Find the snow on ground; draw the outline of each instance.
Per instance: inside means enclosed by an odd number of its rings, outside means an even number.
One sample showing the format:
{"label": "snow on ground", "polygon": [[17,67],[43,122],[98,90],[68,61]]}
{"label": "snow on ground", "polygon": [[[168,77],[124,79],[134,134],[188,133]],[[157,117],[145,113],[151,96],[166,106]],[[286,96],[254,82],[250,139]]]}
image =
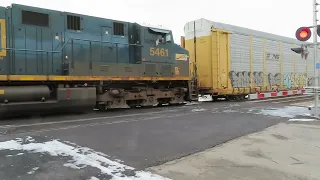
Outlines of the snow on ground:
{"label": "snow on ground", "polygon": [[320,120],[314,119],[290,119],[287,121],[294,122],[309,122],[318,121]]}
{"label": "snow on ground", "polygon": [[199,108],[197,109],[192,109],[192,112],[199,112],[206,111],[208,110],[203,108]]}
{"label": "snow on ground", "polygon": [[212,97],[209,95],[203,95],[205,96],[200,96],[198,99],[198,101],[203,102],[208,101],[212,101]]}
{"label": "snow on ground", "polygon": [[247,113],[259,115],[262,115],[279,117],[290,118],[294,118],[298,116],[308,117],[311,117],[310,112],[307,107],[291,106],[286,106],[282,108],[264,107],[244,108],[235,108],[235,109],[231,107],[223,107],[226,109],[221,111],[219,110],[212,110],[213,113],[242,113],[240,114]]}
{"label": "snow on ground", "polygon": [[[100,152],[96,152],[91,149],[84,147],[77,146],[73,144],[73,146],[57,140],[51,140],[46,142],[40,143],[36,142],[32,137],[27,137],[24,141],[20,138],[8,141],[0,142],[0,150],[17,150],[22,151],[25,153],[38,153],[49,154],[52,156],[58,156],[71,157],[72,160],[69,160],[64,166],[66,167],[78,169],[84,168],[88,166],[94,167],[100,169],[101,173],[110,175],[113,179],[118,180],[130,179],[149,180],[161,180],[168,179],[163,177],[143,171],[134,171],[134,168],[128,166],[115,161],[113,161],[107,158],[108,156]],[[37,166],[27,173],[32,175],[39,168]],[[133,171],[135,175],[128,176],[124,173],[127,171]]]}
{"label": "snow on ground", "polygon": [[201,104],[197,102],[186,102],[186,104],[184,105],[189,106]]}
{"label": "snow on ground", "polygon": [[229,110],[225,110],[222,112],[227,113],[238,113],[240,111],[236,110],[228,109]]}
{"label": "snow on ground", "polygon": [[266,109],[253,108],[249,110],[249,113],[259,114],[263,115],[267,115],[281,117],[293,118],[296,116],[310,116],[308,108],[304,107],[288,106],[287,106],[283,108],[264,108]]}
{"label": "snow on ground", "polygon": [[227,107],[239,107],[241,105],[237,104],[231,104]]}
{"label": "snow on ground", "polygon": [[88,180],[99,180],[99,179],[95,177],[92,177]]}
{"label": "snow on ground", "polygon": [[301,102],[292,104],[290,104],[294,106],[309,107],[313,107],[314,105],[314,101],[308,101],[306,102]]}
{"label": "snow on ground", "polygon": [[36,172],[35,171],[39,169],[39,167],[36,167],[32,168],[32,170],[28,172],[28,174],[32,174]]}

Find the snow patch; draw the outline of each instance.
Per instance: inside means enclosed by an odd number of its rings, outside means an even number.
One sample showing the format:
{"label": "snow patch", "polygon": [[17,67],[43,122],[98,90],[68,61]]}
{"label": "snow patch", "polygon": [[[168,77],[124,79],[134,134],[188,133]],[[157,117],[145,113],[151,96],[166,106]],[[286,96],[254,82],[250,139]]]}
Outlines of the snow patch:
{"label": "snow patch", "polygon": [[212,101],[212,97],[209,95],[203,95],[205,96],[200,96],[198,99],[198,101],[203,102],[208,101]]}
{"label": "snow patch", "polygon": [[[149,173],[151,172],[139,171],[135,171],[135,176],[131,176],[129,177],[125,175],[125,171],[134,171],[134,168],[109,159],[108,160],[107,155],[102,153],[96,152],[91,149],[84,147],[76,146],[72,146],[64,143],[57,140],[53,140],[41,143],[32,142],[24,144],[22,142],[15,140],[0,142],[0,150],[15,150],[26,151],[29,153],[42,153],[49,154],[52,156],[63,156],[73,158],[67,163],[63,165],[71,168],[79,169],[84,168],[88,166],[94,167],[100,169],[102,173],[107,174],[118,180],[126,179],[130,179],[149,180],[163,180],[168,179],[157,175]],[[33,172],[38,169],[34,169],[28,173],[35,173]],[[32,141],[35,140],[28,138]]]}
{"label": "snow patch", "polygon": [[31,136],[27,136],[26,139],[27,141],[31,142],[35,142],[35,141]]}
{"label": "snow patch", "polygon": [[268,115],[280,117],[294,118],[296,116],[310,116],[308,108],[304,107],[288,106],[287,106],[283,108],[278,108],[260,109],[256,109],[254,108],[249,110],[250,113],[265,115]]}
{"label": "snow patch", "polygon": [[296,122],[308,122],[319,121],[316,119],[290,119],[287,121]]}
{"label": "snow patch", "polygon": [[187,102],[185,105],[188,106],[201,104],[198,102]]}
{"label": "snow patch", "polygon": [[309,101],[305,102],[301,102],[292,104],[290,105],[295,106],[310,107],[314,107],[314,101]]}
{"label": "snow patch", "polygon": [[18,142],[22,143],[23,141],[23,139],[21,138],[15,138],[17,142]]}
{"label": "snow patch", "polygon": [[38,171],[39,167],[35,167],[33,168],[32,169],[32,170],[27,173],[29,174],[34,174],[37,169]]}
{"label": "snow patch", "polygon": [[237,104],[231,104],[227,107],[239,107],[241,105]]}
{"label": "snow patch", "polygon": [[207,111],[207,109],[200,108],[198,109],[192,109],[192,112],[198,112]]}
{"label": "snow patch", "polygon": [[222,111],[225,113],[238,113],[240,111],[229,109],[227,110]]}
{"label": "snow patch", "polygon": [[71,163],[67,163],[62,166],[67,167],[74,169],[80,169],[82,168],[77,166],[77,165]]}
{"label": "snow patch", "polygon": [[91,178],[87,180],[99,180],[99,179],[95,177],[91,177]]}

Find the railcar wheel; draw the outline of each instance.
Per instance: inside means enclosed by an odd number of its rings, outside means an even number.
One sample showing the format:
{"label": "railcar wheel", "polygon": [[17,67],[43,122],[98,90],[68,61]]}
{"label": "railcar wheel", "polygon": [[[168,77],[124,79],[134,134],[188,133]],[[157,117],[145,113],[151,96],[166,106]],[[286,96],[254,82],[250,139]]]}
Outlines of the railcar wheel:
{"label": "railcar wheel", "polygon": [[218,97],[212,96],[212,102],[214,102],[218,101]]}

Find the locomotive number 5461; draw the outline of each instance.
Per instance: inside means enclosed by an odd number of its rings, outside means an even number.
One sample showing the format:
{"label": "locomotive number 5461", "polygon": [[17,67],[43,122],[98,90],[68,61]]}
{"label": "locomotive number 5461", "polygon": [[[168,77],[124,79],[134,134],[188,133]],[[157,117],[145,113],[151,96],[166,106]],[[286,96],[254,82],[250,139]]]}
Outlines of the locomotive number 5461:
{"label": "locomotive number 5461", "polygon": [[168,49],[161,48],[157,48],[151,47],[150,50],[150,56],[168,56]]}

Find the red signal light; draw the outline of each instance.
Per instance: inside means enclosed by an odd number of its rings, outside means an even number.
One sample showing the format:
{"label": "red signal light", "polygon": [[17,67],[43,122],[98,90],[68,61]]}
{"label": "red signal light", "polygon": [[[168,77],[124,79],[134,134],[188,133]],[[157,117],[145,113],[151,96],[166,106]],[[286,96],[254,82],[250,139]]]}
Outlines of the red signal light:
{"label": "red signal light", "polygon": [[300,41],[305,41],[309,40],[311,36],[311,32],[310,28],[306,27],[300,27],[296,32],[296,38]]}

